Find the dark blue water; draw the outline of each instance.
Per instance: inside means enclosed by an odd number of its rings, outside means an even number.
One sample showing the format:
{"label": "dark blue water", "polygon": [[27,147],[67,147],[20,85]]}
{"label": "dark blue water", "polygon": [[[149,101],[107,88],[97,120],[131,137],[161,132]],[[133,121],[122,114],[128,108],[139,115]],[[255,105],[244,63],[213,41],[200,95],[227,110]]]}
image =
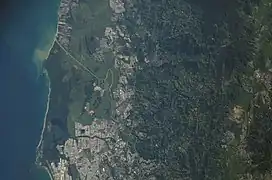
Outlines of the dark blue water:
{"label": "dark blue water", "polygon": [[34,62],[40,60],[34,56],[35,49],[47,46],[49,35],[47,34],[52,34],[52,27],[54,30],[57,20],[57,16],[58,0],[28,0],[14,1],[1,1],[0,8],[0,180],[31,180],[48,179],[46,173],[36,170],[34,165],[36,153],[36,147],[40,137],[46,106],[48,90],[45,77],[40,75]]}

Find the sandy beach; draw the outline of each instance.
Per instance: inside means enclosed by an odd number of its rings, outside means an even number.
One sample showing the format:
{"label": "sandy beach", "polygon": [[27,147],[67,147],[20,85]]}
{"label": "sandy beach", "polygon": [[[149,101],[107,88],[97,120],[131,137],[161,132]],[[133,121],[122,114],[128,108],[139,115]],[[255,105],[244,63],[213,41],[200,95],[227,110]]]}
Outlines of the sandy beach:
{"label": "sandy beach", "polygon": [[[45,73],[48,89],[49,90],[48,92],[46,109],[44,117],[43,125],[41,134],[39,142],[36,148],[36,163],[46,170],[49,175],[51,180],[53,180],[52,172],[49,170],[50,165],[46,160],[46,165],[41,165],[40,162],[39,156],[42,155],[43,139],[46,128],[47,122],[47,115],[49,110],[50,98],[51,91],[50,78],[49,78],[47,70],[43,67],[41,67],[43,70],[44,75]],[[43,50],[37,49],[35,53],[35,57],[36,56],[40,59],[42,59],[42,61],[37,63],[41,63],[42,66],[44,60],[45,62],[48,58],[50,54],[53,49],[54,45],[56,42],[58,34],[58,28],[59,18],[58,20],[56,28],[55,26],[56,30],[54,37],[52,41],[49,45],[50,46],[48,50]],[[47,49],[48,46],[44,48]],[[38,67],[39,69],[39,66]]]}

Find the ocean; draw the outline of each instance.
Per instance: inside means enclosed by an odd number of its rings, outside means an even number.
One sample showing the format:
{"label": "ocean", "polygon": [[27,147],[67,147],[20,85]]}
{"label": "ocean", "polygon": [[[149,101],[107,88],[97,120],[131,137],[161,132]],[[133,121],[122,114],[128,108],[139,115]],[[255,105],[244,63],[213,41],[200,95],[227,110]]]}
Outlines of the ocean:
{"label": "ocean", "polygon": [[36,147],[40,138],[47,102],[48,89],[47,84],[47,80],[42,70],[41,66],[42,62],[47,55],[55,35],[57,22],[57,12],[59,4],[59,0],[8,0],[0,2],[0,180],[46,180],[50,179],[47,173],[43,169],[35,167]]}

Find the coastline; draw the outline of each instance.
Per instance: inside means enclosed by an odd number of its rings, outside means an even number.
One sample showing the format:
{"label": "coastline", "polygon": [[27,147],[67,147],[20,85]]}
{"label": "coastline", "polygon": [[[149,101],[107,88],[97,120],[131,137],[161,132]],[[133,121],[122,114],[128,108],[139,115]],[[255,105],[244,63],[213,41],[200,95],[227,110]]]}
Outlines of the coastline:
{"label": "coastline", "polygon": [[47,114],[49,109],[50,97],[51,91],[50,82],[50,78],[49,80],[48,74],[46,70],[44,70],[44,72],[46,76],[46,78],[48,85],[49,90],[47,99],[47,103],[46,108],[45,115],[43,123],[43,126],[40,138],[40,140],[36,148],[37,151],[39,151],[40,147],[41,149],[43,139],[44,133],[46,126],[47,118]]}
{"label": "coastline", "polygon": [[[53,73],[54,77],[55,66],[56,64],[49,68],[47,66],[48,62],[50,63],[55,56],[52,54],[56,48],[56,43],[58,47],[62,42],[64,46],[70,43],[65,40],[69,39],[71,31],[71,27],[66,21],[69,16],[68,12],[72,9],[71,4],[74,0],[58,0],[58,8],[57,12],[58,16],[57,21],[55,28],[55,32],[51,42],[49,46],[47,46],[48,51],[37,51],[36,55],[40,55],[43,57],[41,63],[42,74],[45,75],[46,83],[48,90],[46,109],[44,116],[43,125],[41,132],[39,141],[36,147],[36,159],[35,164],[45,170],[50,178],[50,180],[54,180],[59,177],[55,177],[55,170],[50,163],[50,161],[45,158],[47,152],[44,152],[45,140],[47,136],[47,129],[50,118],[51,120],[52,103],[52,98],[54,101],[55,89],[51,90],[55,85],[55,79],[51,77]],[[59,112],[59,109],[55,110],[53,105],[53,111]],[[76,3],[79,0],[75,0]],[[73,8],[75,5],[73,3]]]}
{"label": "coastline", "polygon": [[[48,72],[44,67],[42,64],[43,74],[44,72],[45,76],[48,89],[47,102],[46,109],[44,117],[42,131],[41,133],[39,142],[36,148],[36,165],[42,167],[40,168],[44,168],[47,172],[50,178],[50,180],[54,180],[54,178],[50,169],[50,165],[48,161],[45,161],[45,164],[43,165],[40,158],[43,152],[42,151],[44,135],[46,129],[47,121],[47,117],[49,109],[50,100],[51,92],[51,82],[49,77]],[[49,58],[50,54],[53,49],[55,42],[56,44],[58,33],[59,16],[58,18],[56,27],[56,31],[53,40],[49,49],[46,57],[43,61],[45,61]],[[60,0],[58,9],[57,13],[59,14],[60,6],[62,0]]]}
{"label": "coastline", "polygon": [[[41,133],[40,140],[38,144],[36,150],[37,148],[37,152],[40,148],[40,147],[42,144],[45,128],[46,128],[47,116],[49,109],[50,97],[51,91],[50,78],[49,78],[47,70],[44,67],[43,69],[43,73],[45,73],[46,79],[48,84],[49,92],[48,91],[47,105],[45,114],[44,118],[42,131]],[[57,28],[54,39],[48,52],[46,59],[44,59],[45,62],[48,58],[57,39],[58,29],[59,28]]]}
{"label": "coastline", "polygon": [[[48,95],[47,104],[46,110],[44,118],[43,126],[40,138],[40,140],[36,148],[36,151],[39,152],[43,142],[44,132],[46,128],[48,112],[49,110],[50,99],[51,91],[51,84],[50,79],[48,73],[48,71],[44,67],[44,63],[42,64],[43,72],[44,73],[45,73],[48,84],[49,91]],[[63,9],[62,9],[61,5],[64,4],[65,0],[59,0],[59,5],[57,13],[58,13],[58,17],[56,27],[56,31],[50,47],[48,51],[47,56],[42,60],[46,62],[49,57],[52,50],[56,42],[59,46],[58,38],[60,34],[59,33],[59,26],[61,23],[61,15],[63,14]],[[64,13],[68,13],[66,12],[64,12]]]}
{"label": "coastline", "polygon": [[[39,142],[36,148],[36,164],[40,166],[40,167],[45,169],[50,177],[51,180],[54,180],[50,170],[47,166],[48,166],[48,162],[47,161],[46,165],[42,165],[39,158],[42,154],[43,141],[44,133],[46,129],[47,120],[47,116],[49,109],[50,100],[51,90],[51,86],[50,77],[49,79],[48,73],[46,69],[43,69],[43,72],[45,75],[46,80],[48,89],[47,102],[45,114],[43,122],[42,132],[41,133]],[[56,39],[56,37],[55,37],[51,47],[48,53],[48,57],[43,61],[46,61],[49,56],[50,53],[52,49]]]}

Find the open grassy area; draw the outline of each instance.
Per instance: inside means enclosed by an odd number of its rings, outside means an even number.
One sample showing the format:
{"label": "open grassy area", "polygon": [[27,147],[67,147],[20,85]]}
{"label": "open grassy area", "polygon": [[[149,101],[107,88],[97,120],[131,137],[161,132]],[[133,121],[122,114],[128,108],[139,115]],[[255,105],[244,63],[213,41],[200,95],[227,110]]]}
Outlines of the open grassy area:
{"label": "open grassy area", "polygon": [[[83,124],[91,124],[95,118],[102,119],[106,119],[110,118],[114,109],[114,102],[112,95],[112,90],[116,85],[117,72],[114,68],[114,58],[112,50],[108,48],[100,47],[101,41],[108,41],[104,36],[106,27],[111,27],[112,23],[111,19],[112,13],[107,0],[87,0],[83,1],[80,1],[79,6],[72,12],[70,20],[69,20],[73,28],[72,30],[70,46],[67,50],[72,57],[71,62],[76,68],[74,76],[78,77],[72,88],[70,95],[71,101],[69,104],[70,114],[69,112],[68,123],[70,127],[70,134],[72,134],[73,128],[73,122],[79,122]],[[73,59],[75,59],[83,65],[85,69],[82,69]],[[97,85],[103,91],[98,91],[94,89]],[[92,113],[87,112],[89,111],[95,111]],[[85,72],[87,68],[89,72]],[[88,107],[88,111],[85,108]]]}

